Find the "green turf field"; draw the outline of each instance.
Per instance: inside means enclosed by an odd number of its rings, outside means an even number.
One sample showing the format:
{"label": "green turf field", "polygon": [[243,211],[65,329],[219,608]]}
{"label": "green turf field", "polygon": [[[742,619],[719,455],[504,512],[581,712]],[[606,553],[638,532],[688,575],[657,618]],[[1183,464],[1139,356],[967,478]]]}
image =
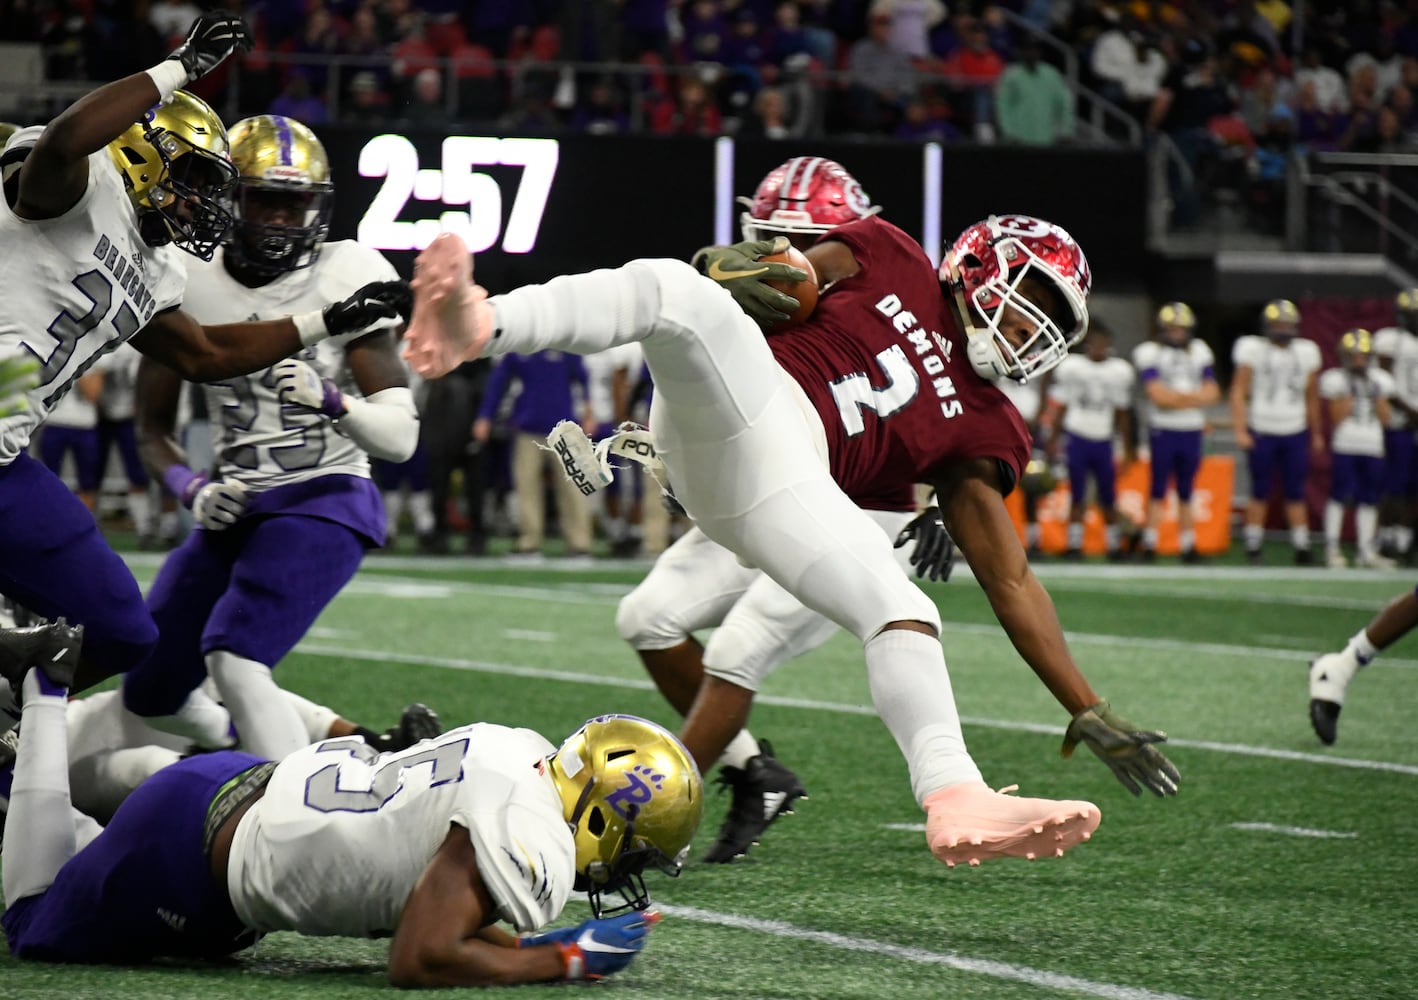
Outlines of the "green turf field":
{"label": "green turf field", "polygon": [[[1057,755],[1063,713],[1012,650],[970,577],[931,587],[947,623],[945,650],[968,738],[988,781],[1026,794],[1090,798],[1104,816],[1095,838],[1062,860],[947,870],[928,853],[902,759],[870,709],[859,646],[841,635],[769,681],[752,725],[802,777],[812,797],[771,830],[746,861],[726,867],[690,864],[678,881],[650,875],[651,890],[666,916],[628,973],[598,985],[518,988],[517,997],[568,996],[567,989],[645,998],[1040,998],[1352,998],[1418,997],[1418,742],[1413,736],[1418,639],[1399,645],[1355,682],[1334,748],[1320,746],[1306,721],[1306,656],[1342,643],[1388,598],[1412,582],[1405,574],[1201,567],[1120,568],[1047,564],[1041,567],[1081,664],[1097,689],[1134,720],[1167,729],[1184,784],[1176,800],[1133,799],[1086,750],[1067,763]],[[540,568],[374,557],[278,673],[285,684],[375,728],[384,728],[408,700],[427,701],[449,723],[484,720],[534,727],[556,742],[589,715],[622,710],[674,723],[613,628],[614,605],[644,568]],[[343,999],[386,990],[383,943],[274,935],[227,966],[167,967],[139,971],[22,965],[0,956],[0,997]],[[712,793],[700,844],[708,844],[728,804]],[[589,916],[583,900],[572,899],[566,922]],[[155,560],[138,558],[135,569],[146,583]]]}

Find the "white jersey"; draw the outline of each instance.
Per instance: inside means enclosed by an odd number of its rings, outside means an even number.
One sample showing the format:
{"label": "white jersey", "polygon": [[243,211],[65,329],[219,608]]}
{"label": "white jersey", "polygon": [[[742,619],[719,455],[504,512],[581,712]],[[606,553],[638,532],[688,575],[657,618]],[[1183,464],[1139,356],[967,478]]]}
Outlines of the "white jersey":
{"label": "white jersey", "polygon": [[1070,354],[1057,366],[1049,393],[1051,398],[1066,407],[1061,428],[1071,436],[1096,441],[1110,441],[1114,433],[1116,411],[1131,407],[1135,378],[1132,366],[1123,358],[1109,357],[1098,363],[1081,354]]}
{"label": "white jersey", "polygon": [[44,220],[21,220],[0,198],[0,277],[5,287],[5,308],[0,313],[0,356],[25,348],[43,363],[39,386],[29,393],[29,410],[0,420],[0,464],[9,464],[26,448],[31,435],[75,382],[96,360],[133,336],[157,313],[182,303],[186,253],[173,246],[149,247],[140,236],[137,214],[106,149],[89,156],[87,190],[77,203],[60,217]]}
{"label": "white jersey", "polygon": [[588,379],[588,400],[594,420],[599,424],[608,424],[616,420],[613,390],[614,376],[617,371],[627,370],[627,386],[633,388],[638,378],[639,370],[643,363],[643,351],[638,343],[629,343],[583,357]]}
{"label": "white jersey", "polygon": [[141,355],[131,344],[124,344],[106,357],[100,367],[104,374],[102,391],[98,404],[100,418],[109,421],[121,421],[134,419],[135,413],[135,386],[137,370]]}
{"label": "white jersey", "polygon": [[89,401],[81,391],[68,392],[56,400],[45,421],[45,426],[61,427],[75,429],[92,429],[96,427],[98,418],[98,409],[95,403]]}
{"label": "white jersey", "polygon": [[1247,425],[1253,432],[1266,435],[1291,435],[1304,431],[1308,425],[1305,391],[1310,375],[1321,370],[1322,362],[1319,346],[1309,339],[1296,338],[1283,345],[1257,334],[1238,337],[1232,356],[1235,367],[1247,366],[1251,371],[1251,382],[1247,410]]}
{"label": "white jersey", "polygon": [[1383,429],[1376,412],[1376,400],[1393,396],[1394,383],[1390,374],[1373,366],[1366,372],[1359,375],[1344,368],[1335,368],[1324,371],[1319,378],[1319,394],[1326,400],[1353,398],[1354,404],[1349,415],[1334,427],[1331,443],[1332,450],[1337,453],[1380,457],[1384,455]]}
{"label": "white jersey", "polygon": [[[220,479],[239,481],[253,491],[261,491],[326,475],[339,474],[369,477],[369,457],[325,416],[281,404],[276,396],[271,368],[260,372],[204,385]],[[272,319],[316,310],[344,298],[371,281],[399,279],[392,266],[377,252],[351,240],[326,243],[316,265],[280,276],[269,284],[250,289],[233,279],[222,263],[224,252],[191,268],[185,309],[205,325]],[[346,394],[359,395],[346,361],[346,345],[364,335],[367,330],[322,341],[294,355],[312,366],[322,377],[332,379]],[[393,328],[400,322],[393,318],[382,326]]]}
{"label": "white jersey", "polygon": [[1014,405],[1025,422],[1032,430],[1039,414],[1041,402],[1040,384],[1038,380],[1032,380],[1024,384],[1012,379],[1002,378],[994,383]]}
{"label": "white jersey", "polygon": [[[1376,354],[1391,361],[1390,371],[1395,381],[1395,397],[1418,410],[1418,336],[1397,327],[1386,327],[1375,332],[1373,341]],[[1411,423],[1407,414],[1396,406],[1391,408],[1389,427],[1397,429],[1407,428]]]}
{"label": "white jersey", "polygon": [[[1180,392],[1194,393],[1200,390],[1205,380],[1214,378],[1214,355],[1208,345],[1200,339],[1192,338],[1184,347],[1175,347],[1155,341],[1142,342],[1134,351],[1133,362],[1145,390],[1146,384],[1153,379],[1160,380],[1162,385]],[[1206,420],[1204,408],[1162,409],[1149,401],[1146,408],[1148,425],[1150,429],[1191,431],[1204,429]]]}
{"label": "white jersey", "polygon": [[228,884],[234,909],[245,925],[261,931],[293,930],[308,935],[374,936],[393,932],[413,886],[455,824],[467,831],[475,850],[479,873],[502,918],[527,933],[558,917],[574,887],[575,845],[563,813],[561,800],[544,761],[556,748],[534,731],[481,723],[458,728],[401,752],[380,755],[358,738],[326,740],[286,756],[275,769],[264,794],[243,817],[234,836],[228,869]]}

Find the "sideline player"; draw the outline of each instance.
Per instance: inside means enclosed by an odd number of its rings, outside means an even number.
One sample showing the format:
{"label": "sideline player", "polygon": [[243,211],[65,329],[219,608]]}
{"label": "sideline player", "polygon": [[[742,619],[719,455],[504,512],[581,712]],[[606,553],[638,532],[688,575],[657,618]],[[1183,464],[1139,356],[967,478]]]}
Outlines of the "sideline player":
{"label": "sideline player", "polygon": [[1214,372],[1214,357],[1209,345],[1195,337],[1196,319],[1191,307],[1179,301],[1162,305],[1156,317],[1156,337],[1136,347],[1133,360],[1148,406],[1151,483],[1147,525],[1143,532],[1142,560],[1155,561],[1158,536],[1169,480],[1173,480],[1178,500],[1181,560],[1188,564],[1202,561],[1195,547],[1195,520],[1191,500],[1201,462],[1206,422],[1205,408],[1221,398]]}
{"label": "sideline player", "polygon": [[1418,590],[1405,592],[1390,600],[1365,627],[1355,634],[1341,651],[1323,654],[1312,661],[1309,672],[1310,718],[1317,737],[1328,746],[1337,740],[1337,723],[1348,687],[1357,673],[1372,662],[1380,653],[1418,626]]}
{"label": "sideline player", "polygon": [[1251,492],[1245,515],[1244,539],[1248,562],[1261,563],[1266,511],[1272,482],[1279,476],[1296,565],[1313,564],[1308,515],[1304,493],[1309,474],[1311,453],[1322,452],[1324,444],[1319,405],[1318,374],[1323,364],[1317,344],[1299,336],[1300,313],[1292,301],[1279,299],[1267,303],[1261,314],[1261,335],[1240,336],[1233,350],[1234,373],[1230,391],[1230,405],[1237,444],[1248,456]]}
{"label": "sideline player", "polygon": [[[772,745],[741,728],[736,734],[726,728],[743,709],[734,702],[753,695],[776,667],[823,644],[838,626],[809,609],[760,571],[744,566],[735,554],[692,527],[657,560],[640,585],[619,602],[616,629],[635,650],[666,700],[683,716],[695,709],[694,721],[681,729],[681,737],[704,772],[717,760],[723,765],[717,782],[731,792],[731,806],[718,835],[701,859],[722,864],[743,856],[778,816],[792,812],[795,800],[807,794],[799,778],[775,756]],[[760,241],[767,253],[774,238],[784,238],[803,251],[839,225],[872,217],[879,212],[850,173],[834,160],[797,156],[767,173],[739,219],[745,240]],[[850,497],[894,540],[916,517],[914,490],[909,485],[876,495]],[[953,552],[931,535],[917,543],[942,558],[922,564],[917,575],[948,576]],[[760,285],[749,290],[766,298],[742,302],[749,311],[758,307],[767,324],[776,290]],[[939,522],[937,509],[917,526],[924,533]],[[706,647],[693,633],[712,626],[715,630]]]}
{"label": "sideline player", "polygon": [[1396,298],[1396,325],[1374,331],[1374,347],[1380,367],[1394,378],[1394,394],[1389,401],[1391,412],[1384,434],[1385,472],[1379,512],[1380,555],[1413,561],[1414,509],[1418,496],[1418,457],[1415,453],[1415,436],[1418,432],[1418,287],[1400,292]]}
{"label": "sideline player", "polygon": [[1135,459],[1131,421],[1135,375],[1129,362],[1111,353],[1111,337],[1105,327],[1095,321],[1084,338],[1084,352],[1071,354],[1059,364],[1050,387],[1050,400],[1062,410],[1056,413],[1050,431],[1049,454],[1056,454],[1059,433],[1067,433],[1066,458],[1070,487],[1070,509],[1068,522],[1066,558],[1082,558],[1088,480],[1091,476],[1096,487],[1096,498],[1104,521],[1106,557],[1112,562],[1123,559],[1116,497],[1115,436],[1123,441],[1123,463],[1129,466]]}
{"label": "sideline player", "polygon": [[1378,503],[1384,479],[1384,428],[1390,420],[1390,398],[1395,390],[1392,375],[1372,364],[1374,356],[1373,337],[1367,329],[1351,329],[1341,336],[1338,348],[1340,366],[1322,371],[1318,381],[1318,394],[1327,401],[1331,426],[1331,486],[1324,516],[1326,564],[1329,568],[1347,568],[1340,537],[1346,508],[1353,507],[1356,545],[1355,565],[1370,568],[1394,568],[1395,562],[1377,552]]}
{"label": "sideline player", "polygon": [[234,180],[223,123],[207,105],[178,88],[212,71],[236,46],[250,46],[246,26],[238,17],[221,11],[196,19],[186,41],[158,66],[95,89],[58,115],[47,127],[16,132],[7,143],[6,164],[23,155],[13,202],[0,205],[0,284],[7,306],[0,318],[0,493],[0,591],[47,618],[65,616],[88,630],[77,690],[138,665],[156,642],[156,630],[129,569],[104,541],[91,515],[61,482],[25,453],[32,433],[52,408],[99,358],[125,341],[195,380],[215,380],[257,370],[329,336],[355,331],[394,314],[408,293],[402,285],[369,285],[343,301],[296,317],[204,327],[179,309],[185,284],[184,253],[210,257],[232,221],[222,203]]}
{"label": "sideline player", "polygon": [[[1165,738],[1119,718],[1092,690],[1069,654],[1050,599],[1030,570],[1002,498],[1021,473],[1029,445],[1016,410],[984,376],[1030,378],[1053,368],[1086,329],[1089,270],[1079,247],[1061,228],[1030,217],[1007,216],[972,225],[951,247],[942,268],[945,290],[918,245],[892,226],[885,246],[866,237],[866,221],[842,226],[812,251],[820,283],[835,285],[806,323],[767,339],[718,283],[677,260],[637,260],[620,268],[558,278],[494,298],[471,282],[471,259],[457,235],[442,233],[417,260],[406,356],[417,370],[432,376],[476,355],[557,347],[584,353],[641,340],[657,389],[650,423],[677,496],[705,534],[760,569],[809,607],[848,629],[862,641],[874,705],[906,758],[916,799],[927,813],[927,844],[946,865],[1005,857],[1052,857],[1087,839],[1100,821],[1097,807],[1087,802],[1016,798],[989,789],[966,749],[942,652],[938,609],[899,571],[888,539],[847,496],[882,479],[935,485],[947,528],[965,553],[1017,649],[1071,714],[1064,753],[1086,741],[1129,789],[1174,793],[1179,775],[1153,744]],[[703,251],[698,259],[723,281],[802,280],[804,272],[760,263],[743,250],[746,245]],[[875,263],[887,286],[846,294],[862,264]]]}
{"label": "sideline player", "polygon": [[[306,727],[276,686],[272,671],[356,571],[366,551],[385,542],[386,518],[368,455],[399,463],[414,454],[420,423],[388,319],[368,329],[322,341],[263,371],[204,386],[218,460],[213,479],[189,468],[174,438],[181,379],[174,370],[145,358],[138,371],[141,449],[152,474],[197,515],[198,526],[164,562],[146,598],[160,635],[153,654],[125,678],[124,697],[128,709],[207,748],[231,746],[222,716],[198,688],[210,674],[246,751],[277,760],[308,743]],[[397,281],[395,270],[376,252],[353,241],[326,242],[333,194],[326,149],[306,126],[282,116],[264,115],[242,120],[231,128],[232,160],[239,173],[234,234],[211,261],[192,267],[185,308],[204,324],[300,313],[332,294],[347,294],[370,280]]]}
{"label": "sideline player", "polygon": [[[651,867],[676,874],[702,815],[703,781],[675,737],[641,718],[611,715],[591,719],[557,748],[533,731],[486,724],[467,725],[398,753],[380,754],[360,739],[323,740],[276,763],[231,750],[190,757],[158,772],[129,796],[104,831],[79,848],[69,801],[65,701],[83,630],[59,624],[0,634],[0,672],[21,695],[22,723],[3,850],[4,930],[12,953],[21,959],[129,964],[161,956],[218,958],[252,945],[262,934],[283,929],[311,935],[392,936],[388,976],[397,987],[432,987],[596,978],[624,969],[643,947],[654,920],[641,872]],[[492,926],[503,919],[525,934],[558,917],[573,889],[587,891],[594,918],[576,927],[519,938]],[[624,906],[607,906],[609,894],[619,894]]]}

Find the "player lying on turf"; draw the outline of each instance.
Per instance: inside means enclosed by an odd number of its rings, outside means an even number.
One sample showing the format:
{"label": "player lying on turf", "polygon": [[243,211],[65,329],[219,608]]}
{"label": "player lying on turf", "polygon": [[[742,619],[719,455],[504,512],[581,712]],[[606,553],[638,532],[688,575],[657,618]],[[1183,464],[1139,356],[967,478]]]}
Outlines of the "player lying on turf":
{"label": "player lying on turf", "polygon": [[[12,953],[23,959],[131,964],[159,956],[220,957],[249,946],[267,931],[289,930],[312,935],[392,936],[388,972],[394,985],[413,987],[481,985],[599,977],[624,969],[640,950],[655,919],[641,873],[649,867],[677,874],[702,815],[703,784],[693,761],[673,735],[644,719],[615,715],[592,718],[557,748],[532,731],[483,723],[463,726],[400,753],[380,754],[361,739],[327,739],[275,763],[232,750],[190,757],[158,772],[125,801],[103,832],[79,849],[70,814],[65,703],[83,632],[58,622],[26,632],[0,631],[0,671],[22,703],[22,724],[1,863],[7,908],[0,918]],[[492,925],[504,919],[525,935],[559,916],[573,889],[587,891],[594,918],[572,928],[518,938]]]}
{"label": "player lying on turf", "polygon": [[[1089,271],[1081,250],[1064,230],[1037,219],[1010,215],[973,225],[948,250],[942,287],[924,254],[904,233],[875,218],[842,226],[822,246],[819,280],[836,283],[807,322],[768,339],[717,282],[680,261],[647,260],[515,290],[491,300],[471,279],[471,258],[459,237],[443,233],[418,258],[405,356],[421,375],[436,376],[480,355],[558,349],[588,353],[640,340],[657,389],[649,423],[677,497],[705,534],[759,568],[800,601],[855,634],[863,644],[874,705],[907,759],[914,795],[927,814],[927,842],[946,865],[1005,857],[1053,857],[1088,838],[1100,820],[1093,803],[1015,797],[989,789],[966,749],[942,651],[938,610],[898,569],[889,539],[850,500],[852,492],[901,480],[935,485],[947,528],[970,562],[1016,648],[1072,716],[1063,752],[1085,741],[1130,789],[1172,794],[1180,775],[1155,746],[1164,735],[1140,729],[1112,711],[1085,680],[1068,650],[1050,598],[1030,570],[1003,501],[1028,458],[1028,442],[1018,413],[986,376],[1026,379],[1051,369],[1086,330]],[[802,281],[805,272],[760,263],[743,247],[714,249],[698,259],[722,279]],[[738,715],[728,721],[725,743],[745,722],[752,691],[731,692]],[[868,262],[872,277],[854,280]]]}

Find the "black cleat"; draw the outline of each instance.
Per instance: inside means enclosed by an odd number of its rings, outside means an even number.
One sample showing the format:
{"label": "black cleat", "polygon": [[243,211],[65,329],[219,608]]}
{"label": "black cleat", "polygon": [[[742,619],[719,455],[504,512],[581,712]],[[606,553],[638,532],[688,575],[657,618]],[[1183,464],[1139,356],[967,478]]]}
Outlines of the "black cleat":
{"label": "black cleat", "polygon": [[1141,563],[1148,564],[1154,564],[1157,556],[1155,548],[1143,545],[1138,551],[1138,558]]}
{"label": "black cleat", "polygon": [[31,667],[39,668],[52,684],[71,687],[78,664],[83,634],[83,626],[68,626],[62,617],[53,622],[31,627],[0,630],[0,676],[9,681],[16,698],[20,700],[23,678]]}
{"label": "black cleat", "polygon": [[380,752],[397,752],[408,748],[423,740],[435,738],[442,733],[441,723],[435,712],[422,703],[412,703],[404,708],[398,723],[381,733],[375,745]]}
{"label": "black cleat", "polygon": [[1247,562],[1251,565],[1260,565],[1264,562],[1262,548],[1246,549],[1246,556]]}
{"label": "black cleat", "polygon": [[1063,553],[1063,558],[1068,561],[1075,562],[1082,561],[1084,556],[1082,550],[1076,547],[1070,547]]}
{"label": "black cleat", "polygon": [[1183,551],[1180,556],[1180,560],[1183,564],[1194,565],[1202,564],[1205,560],[1195,548],[1190,548]]}
{"label": "black cleat", "polygon": [[1321,699],[1311,699],[1309,705],[1311,722],[1317,736],[1326,745],[1333,745],[1337,738],[1337,722],[1342,706],[1334,702]]}
{"label": "black cleat", "polygon": [[757,844],[763,832],[779,816],[793,812],[793,802],[808,795],[797,776],[776,759],[768,740],[759,740],[758,745],[761,752],[749,760],[743,769],[727,766],[722,768],[717,784],[732,791],[731,807],[715,841],[702,859],[707,863],[729,863],[746,855],[750,847]]}
{"label": "black cleat", "polygon": [[1294,551],[1294,564],[1298,566],[1313,566],[1315,562],[1313,551],[1306,546],[1305,548],[1296,548]]}

